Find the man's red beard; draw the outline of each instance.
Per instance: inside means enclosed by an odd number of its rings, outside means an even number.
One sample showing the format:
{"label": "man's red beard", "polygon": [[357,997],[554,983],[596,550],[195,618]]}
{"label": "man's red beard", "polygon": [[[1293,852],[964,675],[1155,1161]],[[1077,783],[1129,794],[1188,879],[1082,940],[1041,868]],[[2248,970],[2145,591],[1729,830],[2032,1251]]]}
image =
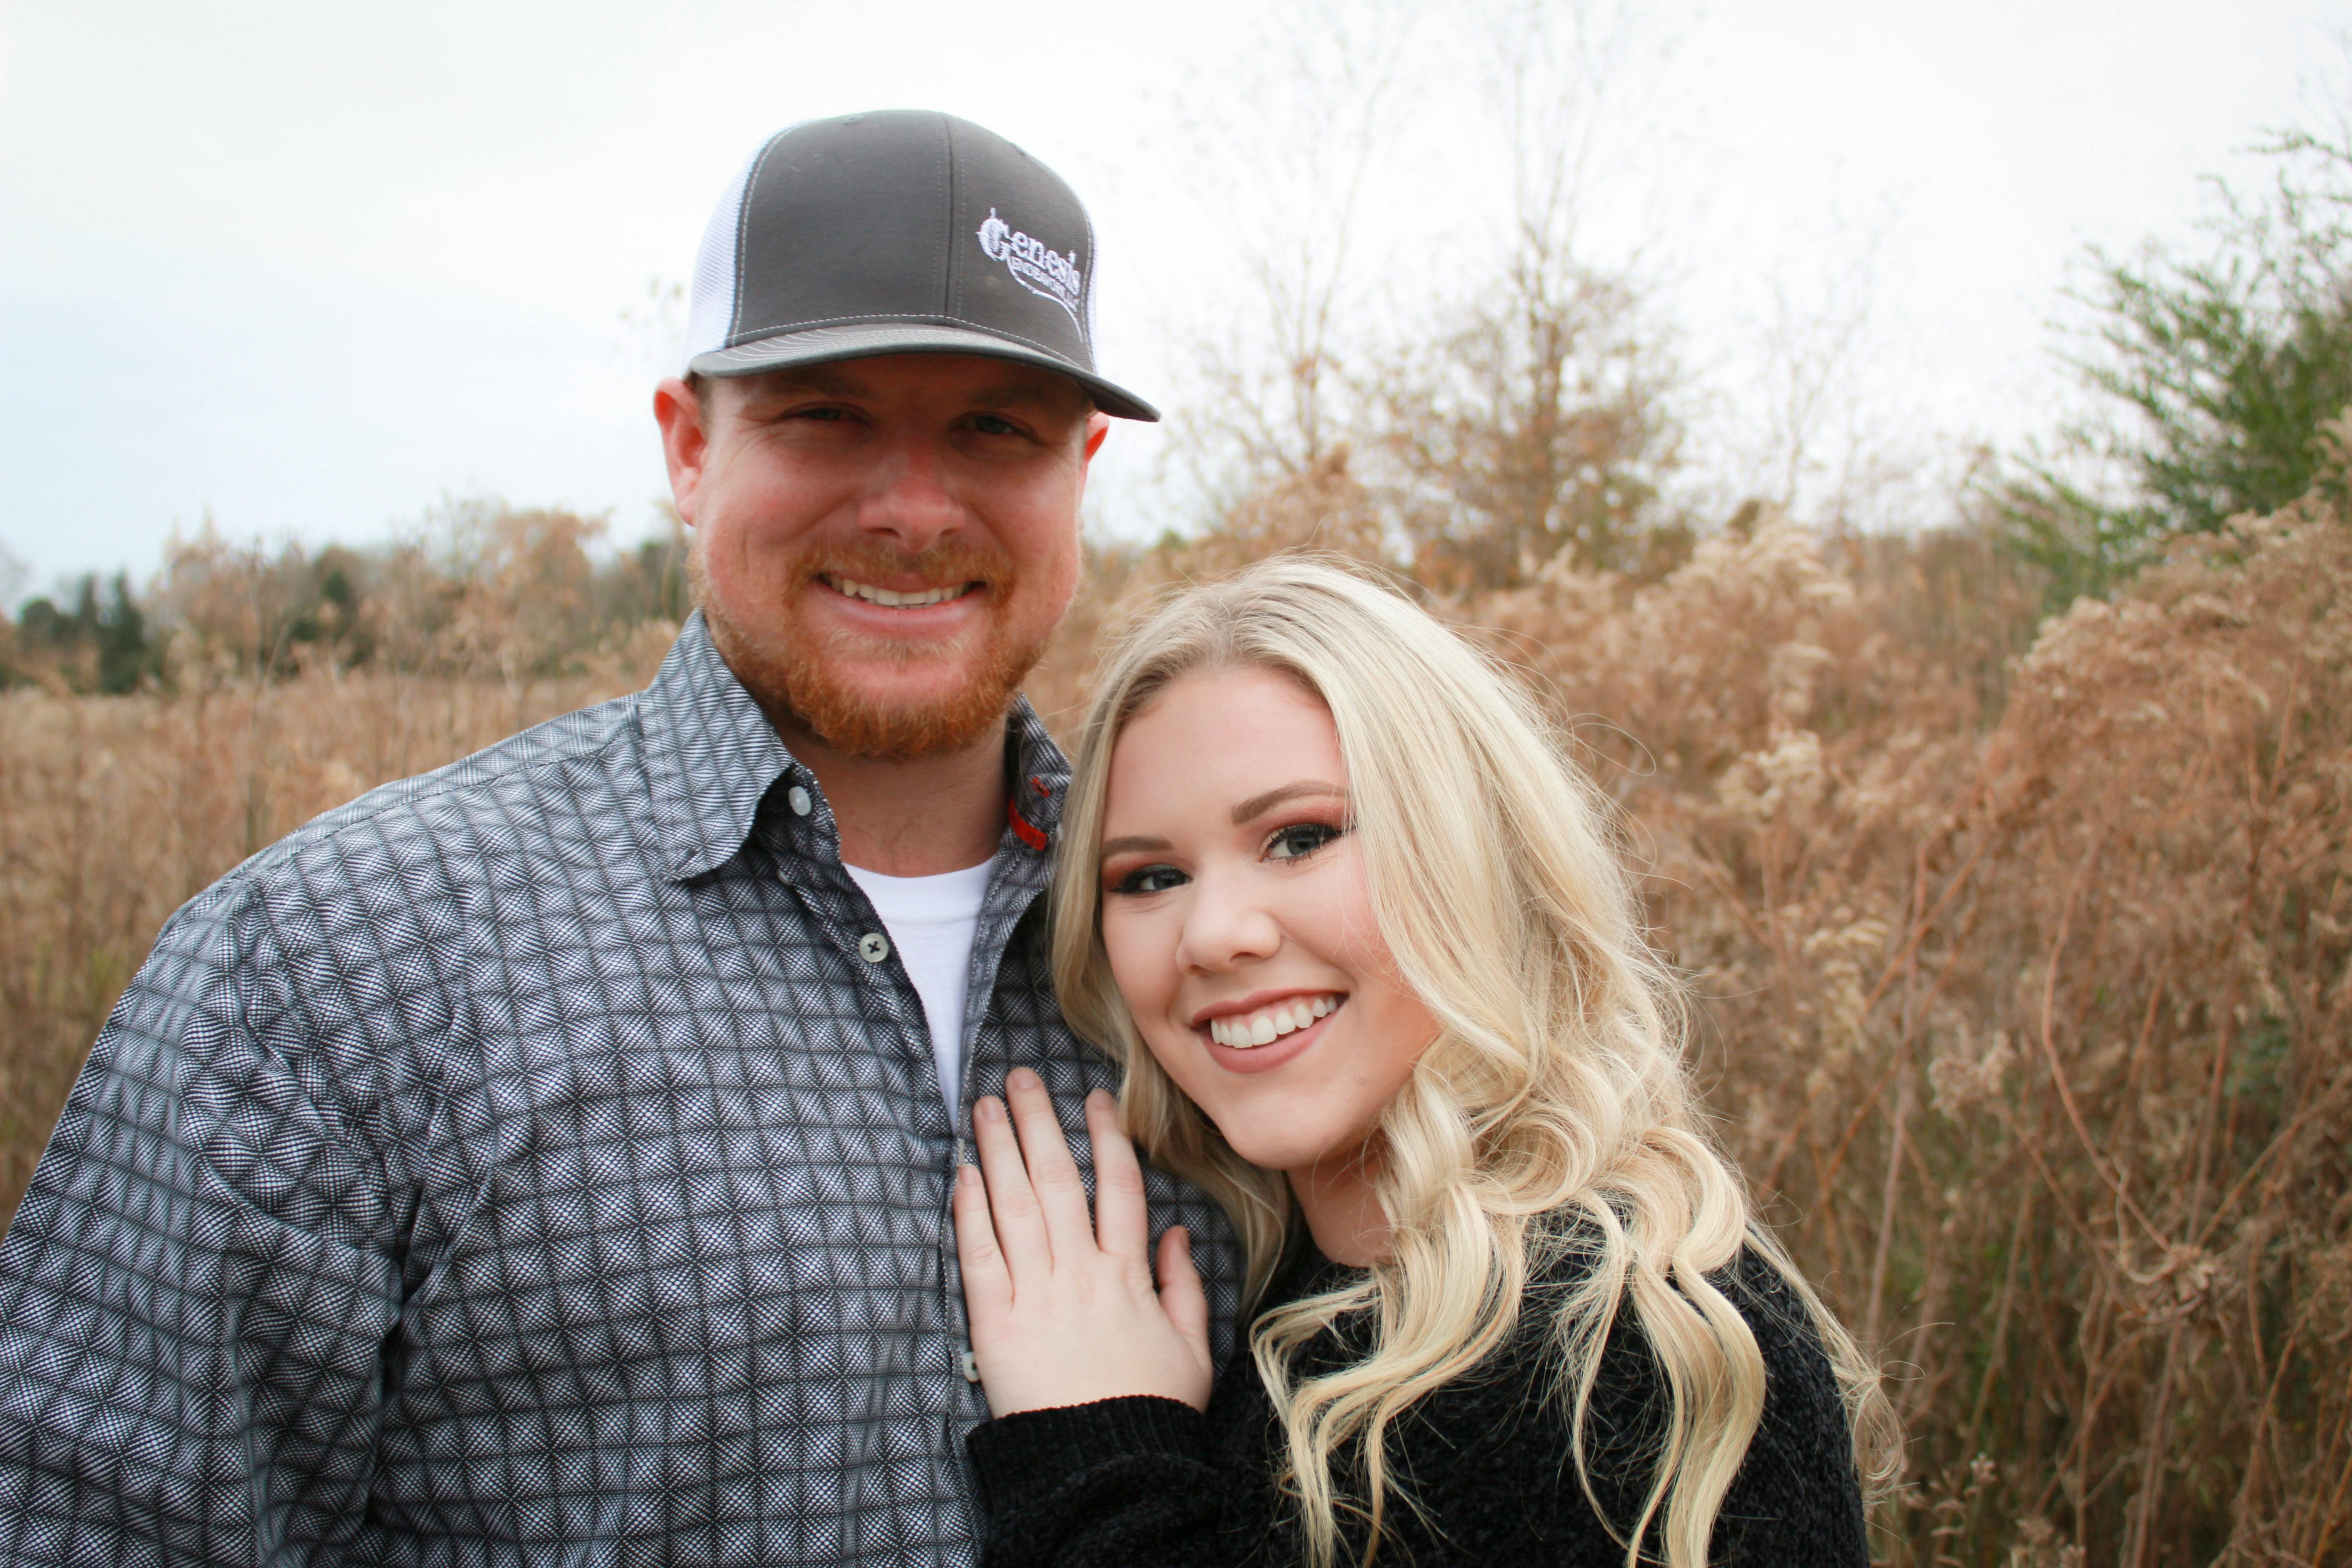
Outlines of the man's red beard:
{"label": "man's red beard", "polygon": [[[841,753],[876,760],[911,761],[961,751],[1003,723],[1020,685],[1045,651],[1046,637],[1020,640],[1000,615],[984,622],[984,638],[960,687],[924,701],[868,694],[843,678],[851,655],[870,665],[877,652],[850,632],[813,633],[796,611],[810,585],[829,575],[876,584],[908,574],[935,584],[973,583],[1002,604],[1015,587],[1011,562],[1003,553],[948,541],[913,556],[872,545],[826,548],[786,566],[782,633],[751,633],[711,595],[699,537],[688,558],[690,586],[720,652],[740,680],[772,715],[788,718]],[[884,647],[881,656],[910,666],[930,658],[930,649]]]}

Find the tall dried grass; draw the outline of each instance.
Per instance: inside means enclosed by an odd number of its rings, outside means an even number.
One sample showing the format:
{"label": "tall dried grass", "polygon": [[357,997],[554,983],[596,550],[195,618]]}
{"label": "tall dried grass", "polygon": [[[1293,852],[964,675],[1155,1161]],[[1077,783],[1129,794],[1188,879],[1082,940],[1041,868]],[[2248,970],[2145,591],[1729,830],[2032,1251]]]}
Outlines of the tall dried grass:
{"label": "tall dried grass", "polygon": [[[1970,532],[1866,542],[1830,540],[1768,516],[1709,542],[1663,577],[1551,567],[1528,586],[1433,600],[1527,669],[1618,799],[1646,863],[1659,934],[1703,994],[1698,1067],[1727,1137],[1773,1215],[1848,1321],[1885,1351],[1912,1437],[1909,1492],[1881,1521],[1881,1556],[1906,1564],[2313,1563],[2352,1559],[2352,530],[2314,503],[2201,542],[2111,605],[2084,604],[2034,635],[2035,591]],[[659,649],[653,635],[562,680],[311,671],[274,684],[218,672],[168,697],[0,696],[0,1004],[7,1012],[1,1182],[12,1205],[81,1054],[165,912],[298,821],[373,784],[457,756],[535,719],[642,682]],[[1302,543],[1379,555],[1380,531],[1341,456],[1253,500],[1219,532],[1177,549],[1095,555],[1089,584],[1032,690],[1050,717],[1076,708],[1097,634],[1153,586]]]}
{"label": "tall dried grass", "polygon": [[1913,1441],[1909,1512],[1887,1522],[1914,1562],[2316,1563],[2350,1555],[2352,1204],[2344,1177],[2352,1129],[2352,530],[2314,507],[2245,524],[2150,574],[2119,605],[2080,604],[2008,669],[1999,658],[2003,594],[1950,595],[1954,573],[2000,583],[1962,559],[1857,567],[1785,523],[1713,542],[1660,587],[1630,596],[1574,574],[1466,611],[1501,632],[1558,694],[1563,716],[1604,715],[1612,728],[1581,731],[1652,848],[1661,934],[1710,998],[1704,1064],[1727,1137],[1850,1321],[1887,1352]]}

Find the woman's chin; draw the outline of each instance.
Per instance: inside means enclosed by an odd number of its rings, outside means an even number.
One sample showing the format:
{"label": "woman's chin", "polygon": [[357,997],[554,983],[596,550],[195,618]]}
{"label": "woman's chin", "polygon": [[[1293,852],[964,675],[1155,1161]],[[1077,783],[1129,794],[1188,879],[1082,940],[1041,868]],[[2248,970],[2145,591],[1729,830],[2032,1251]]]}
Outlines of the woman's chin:
{"label": "woman's chin", "polygon": [[1263,1170],[1285,1172],[1315,1163],[1308,1145],[1296,1136],[1294,1130],[1236,1128],[1221,1121],[1217,1126],[1226,1143],[1240,1158]]}
{"label": "woman's chin", "polygon": [[1351,1131],[1318,1138],[1293,1121],[1288,1125],[1235,1129],[1220,1125],[1230,1148],[1252,1164],[1265,1170],[1292,1173],[1328,1168],[1360,1150],[1364,1141],[1362,1133]]}

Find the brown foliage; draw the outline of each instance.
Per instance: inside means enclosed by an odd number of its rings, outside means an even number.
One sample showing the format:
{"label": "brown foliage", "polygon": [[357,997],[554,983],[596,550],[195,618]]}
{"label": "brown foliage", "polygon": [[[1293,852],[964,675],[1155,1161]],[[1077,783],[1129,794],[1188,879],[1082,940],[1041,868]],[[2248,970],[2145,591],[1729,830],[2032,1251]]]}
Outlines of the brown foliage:
{"label": "brown foliage", "polygon": [[1447,332],[1404,352],[1370,379],[1381,451],[1395,472],[1390,499],[1419,576],[1434,586],[1499,587],[1526,580],[1546,561],[1565,557],[1583,565],[1622,569],[1640,555],[1662,476],[1675,465],[1676,433],[1665,411],[1661,357],[1636,330],[1636,301],[1626,283],[1577,268],[1539,233],[1526,233],[1490,300],[1462,310]]}
{"label": "brown foliage", "polygon": [[[2346,1183],[2352,1112],[2352,529],[2313,505],[2240,526],[2148,575],[2115,605],[2084,604],[2033,634],[2036,590],[1973,532],[1864,542],[1824,538],[1768,515],[1704,543],[1671,573],[1586,570],[1565,553],[1521,586],[1432,597],[1536,680],[1625,815],[1662,941],[1700,994],[1694,1066],[1766,1208],[1846,1320],[1885,1352],[1911,1437],[1908,1494],[1880,1521],[1883,1556],[1914,1563],[2310,1563],[2352,1557],[2352,1202]],[[0,1005],[7,1008],[5,1193],[13,1200],[89,1039],[171,906],[312,812],[648,675],[660,630],[550,679],[527,598],[499,597],[499,569],[484,571],[481,604],[507,606],[505,657],[466,644],[449,614],[450,665],[352,670],[322,659],[274,684],[226,665],[171,692],[107,700],[0,693]],[[1091,647],[1150,591],[1301,544],[1382,557],[1379,510],[1335,454],[1254,497],[1216,533],[1154,552],[1097,551],[1087,588],[1032,689],[1043,710],[1066,721],[1085,696]]]}
{"label": "brown foliage", "polygon": [[1658,910],[1667,942],[1711,995],[1709,1058],[1730,1142],[1851,1321],[1907,1367],[1895,1390],[1914,1436],[1916,1553],[1979,1563],[2007,1529],[2101,1562],[2319,1561],[2344,1528],[2346,1197],[2347,784],[2352,784],[2352,536],[2332,517],[2250,523],[2223,554],[2180,561],[2116,607],[2085,603],[2039,638],[1994,729],[1979,738],[1980,681],[1907,644],[1893,596],[1825,571],[1800,536],[1776,529],[1701,557],[1630,614],[1654,653],[1587,700],[1655,749],[1662,764],[1628,804],[1657,845]]}

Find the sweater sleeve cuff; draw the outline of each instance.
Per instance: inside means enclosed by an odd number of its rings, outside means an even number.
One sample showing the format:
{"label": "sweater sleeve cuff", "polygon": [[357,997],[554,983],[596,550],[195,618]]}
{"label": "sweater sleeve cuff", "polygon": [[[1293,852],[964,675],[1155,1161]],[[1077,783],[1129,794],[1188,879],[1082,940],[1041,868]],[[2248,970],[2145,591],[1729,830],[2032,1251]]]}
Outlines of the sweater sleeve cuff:
{"label": "sweater sleeve cuff", "polygon": [[1158,1396],[1130,1396],[1012,1414],[982,1423],[966,1439],[984,1507],[994,1512],[1000,1500],[1044,1495],[1087,1472],[1120,1458],[1167,1455],[1206,1463],[1209,1445],[1205,1417],[1182,1402]]}

